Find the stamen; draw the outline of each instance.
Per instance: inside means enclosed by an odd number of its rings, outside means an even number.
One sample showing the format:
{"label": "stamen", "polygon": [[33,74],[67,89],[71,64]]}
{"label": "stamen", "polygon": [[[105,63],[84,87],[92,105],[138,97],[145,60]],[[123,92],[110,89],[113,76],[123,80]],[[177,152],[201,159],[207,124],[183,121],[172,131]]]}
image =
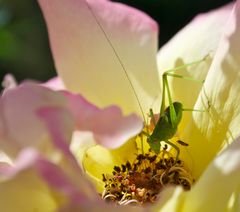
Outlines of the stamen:
{"label": "stamen", "polygon": [[145,154],[138,154],[135,160],[131,163],[128,161],[120,166],[114,166],[112,174],[103,175],[103,181],[105,184],[105,188],[102,194],[102,197],[104,200],[111,201],[119,205],[123,205],[136,204],[143,205],[147,203],[155,202],[159,194],[163,188],[169,185],[180,185],[186,190],[190,189],[194,181],[189,171],[184,165],[183,161],[175,159],[167,149],[169,149],[165,145],[158,155],[150,151]]}

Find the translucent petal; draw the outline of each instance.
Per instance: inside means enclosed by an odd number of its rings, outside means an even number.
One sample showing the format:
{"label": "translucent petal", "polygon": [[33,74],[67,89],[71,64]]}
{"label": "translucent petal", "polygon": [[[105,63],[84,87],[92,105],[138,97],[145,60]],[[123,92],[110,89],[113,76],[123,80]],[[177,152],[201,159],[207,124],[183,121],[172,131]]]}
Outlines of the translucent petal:
{"label": "translucent petal", "polygon": [[206,79],[205,84],[197,101],[196,108],[205,108],[210,106],[209,112],[201,113],[193,113],[193,116],[183,136],[184,141],[190,144],[188,150],[190,154],[190,158],[186,159],[186,161],[193,161],[193,170],[195,177],[198,177],[209,163],[222,148],[236,138],[240,131],[239,129],[240,117],[240,83],[239,85],[240,77],[240,44],[239,40],[240,34],[240,10],[239,1],[237,1],[235,9],[233,10],[225,28],[224,33]]}
{"label": "translucent petal", "polygon": [[[62,1],[54,0],[38,0],[42,9],[47,23],[51,46],[58,72],[63,80],[67,88],[72,91],[80,93],[99,106],[105,106],[111,104],[116,104],[122,107],[125,112],[136,112],[142,114],[138,104],[131,84],[133,84],[145,114],[147,112],[155,97],[159,92],[159,85],[156,61],[157,43],[157,36],[158,28],[155,22],[146,15],[137,10],[121,4],[103,0],[66,0]],[[127,77],[125,70],[128,73]]]}
{"label": "translucent petal", "polygon": [[[198,80],[204,80],[207,74],[213,58],[218,47],[220,39],[225,28],[226,22],[230,14],[233,4],[229,4],[213,11],[207,13],[201,14],[196,17],[164,46],[160,50],[158,54],[158,66],[161,74],[165,71],[182,65],[200,60],[208,55],[204,62],[198,64],[183,68],[180,70],[176,71],[176,73],[187,77],[191,77]],[[193,108],[195,104],[203,84],[198,82],[178,78],[168,77],[170,83],[172,96],[175,101],[179,101],[183,103],[184,108]],[[185,125],[189,120],[191,116],[191,112],[185,112],[180,127],[180,132],[185,126]]]}

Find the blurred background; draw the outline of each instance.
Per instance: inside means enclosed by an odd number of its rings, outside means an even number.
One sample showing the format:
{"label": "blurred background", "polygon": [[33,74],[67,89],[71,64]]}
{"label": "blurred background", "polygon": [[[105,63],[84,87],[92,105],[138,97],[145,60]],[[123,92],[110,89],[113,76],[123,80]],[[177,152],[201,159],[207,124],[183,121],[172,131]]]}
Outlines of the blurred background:
{"label": "blurred background", "polygon": [[[51,54],[49,47],[46,29],[44,21],[36,0],[0,0],[0,82],[6,73],[12,73],[16,78],[18,82],[24,79],[34,79],[44,81],[56,75]],[[137,8],[147,13],[159,23],[161,31],[160,34],[159,46],[161,46],[170,39],[173,35],[190,21],[196,14],[208,11],[232,1],[229,0],[121,0],[119,1]]]}

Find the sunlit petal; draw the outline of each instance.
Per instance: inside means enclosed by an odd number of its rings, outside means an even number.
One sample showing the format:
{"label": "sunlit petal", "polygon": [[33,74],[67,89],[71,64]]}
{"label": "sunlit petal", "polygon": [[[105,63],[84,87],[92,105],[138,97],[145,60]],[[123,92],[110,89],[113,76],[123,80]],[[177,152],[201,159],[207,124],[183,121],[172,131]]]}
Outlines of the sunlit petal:
{"label": "sunlit petal", "polygon": [[[166,70],[188,63],[190,63],[203,58],[209,54],[210,58],[205,63],[187,68],[177,71],[177,72],[184,76],[190,76],[196,79],[205,79],[207,73],[211,64],[212,58],[216,51],[226,23],[226,21],[230,14],[233,4],[229,4],[221,8],[207,13],[201,14],[196,17],[186,26],[179,32],[166,44],[160,50],[158,54],[158,63],[159,69],[161,73]],[[201,88],[201,83],[200,85],[196,83],[174,78],[169,80],[173,86],[172,93],[175,99],[183,102],[186,107],[193,107],[195,103]]]}
{"label": "sunlit petal", "polygon": [[[134,160],[136,156],[137,150],[136,144],[134,139],[132,139],[118,149],[112,150],[107,149],[100,146],[95,146],[88,149],[82,160],[83,166],[87,173],[92,177],[92,181],[94,182],[97,187],[98,190],[102,192],[103,188],[102,174],[111,174],[114,166],[124,164],[128,161],[132,161]],[[82,155],[78,155],[77,157],[81,156]]]}
{"label": "sunlit petal", "polygon": [[232,145],[216,158],[206,170],[202,176],[193,188],[190,193],[187,194],[186,198],[186,202],[184,206],[183,211],[195,211],[200,208],[203,211],[226,211],[227,205],[232,193],[240,186],[240,156],[240,139],[238,138]]}
{"label": "sunlit petal", "polygon": [[[158,54],[158,66],[161,74],[165,71],[182,65],[200,60],[206,57],[205,61],[187,68],[185,67],[175,73],[188,77],[192,77],[198,80],[204,80],[207,74],[218,46],[222,34],[225,29],[226,21],[230,14],[233,4],[229,4],[213,11],[199,15],[171,39],[165,46],[161,48]],[[169,81],[171,86],[171,90],[172,96],[175,101],[181,101],[185,108],[193,108],[203,84],[201,83],[177,78],[169,77]],[[185,112],[180,127],[180,131],[184,128],[186,123],[190,120],[191,114],[190,112]]]}
{"label": "sunlit petal", "polygon": [[66,0],[62,1],[54,0],[39,0],[42,9],[47,22],[51,45],[57,69],[67,88],[73,91],[78,92],[87,97],[92,102],[100,106],[105,106],[113,103],[119,105],[126,112],[136,112],[140,114],[141,112],[132,88],[124,69],[126,69],[139,97],[144,112],[148,110],[154,99],[159,93],[159,85],[156,61],[157,41],[157,36],[158,28],[155,22],[146,15],[137,10],[121,4],[103,0]]}
{"label": "sunlit petal", "polygon": [[53,78],[44,83],[43,85],[53,90],[65,90],[66,88],[61,78],[60,77],[56,77],[54,78]]}
{"label": "sunlit petal", "polygon": [[190,143],[188,150],[190,154],[190,158],[186,159],[186,161],[193,161],[193,171],[195,176],[198,177],[208,164],[227,142],[231,142],[239,134],[240,110],[239,104],[240,100],[240,74],[239,70],[240,64],[240,45],[239,41],[240,33],[240,2],[237,1],[235,9],[233,10],[225,28],[224,33],[210,69],[204,86],[198,99],[196,106],[198,108],[210,107],[209,112],[201,113],[193,113],[193,117],[189,125],[184,134],[183,139],[189,143]]}
{"label": "sunlit petal", "polygon": [[184,192],[182,188],[167,188],[164,192],[163,190],[162,196],[160,196],[158,204],[154,207],[154,211],[179,211],[177,212],[186,211],[227,211],[229,205],[229,201],[232,195],[240,185],[239,179],[240,177],[240,138],[236,139],[236,140],[209,165],[201,177],[189,192]]}

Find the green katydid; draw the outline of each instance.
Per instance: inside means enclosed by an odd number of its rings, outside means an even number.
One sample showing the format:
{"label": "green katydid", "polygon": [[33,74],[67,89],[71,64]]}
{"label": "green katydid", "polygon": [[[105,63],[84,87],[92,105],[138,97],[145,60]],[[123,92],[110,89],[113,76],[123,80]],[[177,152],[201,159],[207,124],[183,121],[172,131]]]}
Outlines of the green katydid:
{"label": "green katydid", "polygon": [[[163,141],[173,147],[177,152],[176,159],[177,161],[180,151],[178,146],[168,140],[176,134],[178,126],[182,118],[182,111],[189,111],[206,112],[206,110],[184,109],[182,103],[178,102],[173,102],[171,96],[169,85],[167,78],[168,76],[181,78],[185,79],[199,82],[203,83],[205,81],[200,81],[192,78],[170,73],[176,71],[188,66],[194,65],[200,63],[206,59],[206,57],[198,61],[183,65],[167,71],[163,73],[162,79],[163,89],[162,98],[162,102],[160,110],[159,118],[156,124],[153,112],[150,108],[150,118],[153,120],[154,128],[151,134],[144,132],[147,137],[147,141],[151,148],[155,153],[159,153],[161,146],[161,142]],[[169,107],[165,108],[165,92],[167,92],[168,99],[169,103]],[[189,145],[184,142],[179,140],[179,144],[186,146]]]}
{"label": "green katydid", "polygon": [[[163,88],[162,102],[160,110],[160,114],[157,123],[154,123],[154,128],[151,134],[148,132],[143,131],[141,134],[147,135],[147,141],[151,148],[155,153],[159,153],[161,146],[161,142],[163,141],[173,147],[177,151],[176,162],[180,152],[180,151],[177,145],[169,141],[172,137],[176,134],[178,126],[182,118],[182,111],[193,111],[204,112],[207,110],[184,109],[182,103],[178,102],[173,102],[171,97],[170,90],[167,78],[168,76],[186,79],[200,82],[204,82],[189,77],[185,77],[174,73],[171,73],[189,66],[194,65],[200,63],[205,60],[206,56],[202,59],[188,64],[183,65],[167,71],[164,73],[162,78]],[[133,90],[135,96],[141,111],[143,115],[143,119],[145,120],[144,113],[140,101],[132,83],[129,76],[127,71],[120,56],[114,47],[113,43],[104,30],[104,29],[88,2],[86,0],[86,4],[89,10],[92,14],[96,22],[113,51],[123,70],[130,85]],[[165,108],[165,92],[167,92],[168,99],[169,103],[169,107]],[[150,118],[154,121],[154,115],[152,109],[150,109]],[[184,142],[179,140],[179,144],[185,146],[189,145]],[[143,143],[142,145],[142,153],[143,151]]]}

